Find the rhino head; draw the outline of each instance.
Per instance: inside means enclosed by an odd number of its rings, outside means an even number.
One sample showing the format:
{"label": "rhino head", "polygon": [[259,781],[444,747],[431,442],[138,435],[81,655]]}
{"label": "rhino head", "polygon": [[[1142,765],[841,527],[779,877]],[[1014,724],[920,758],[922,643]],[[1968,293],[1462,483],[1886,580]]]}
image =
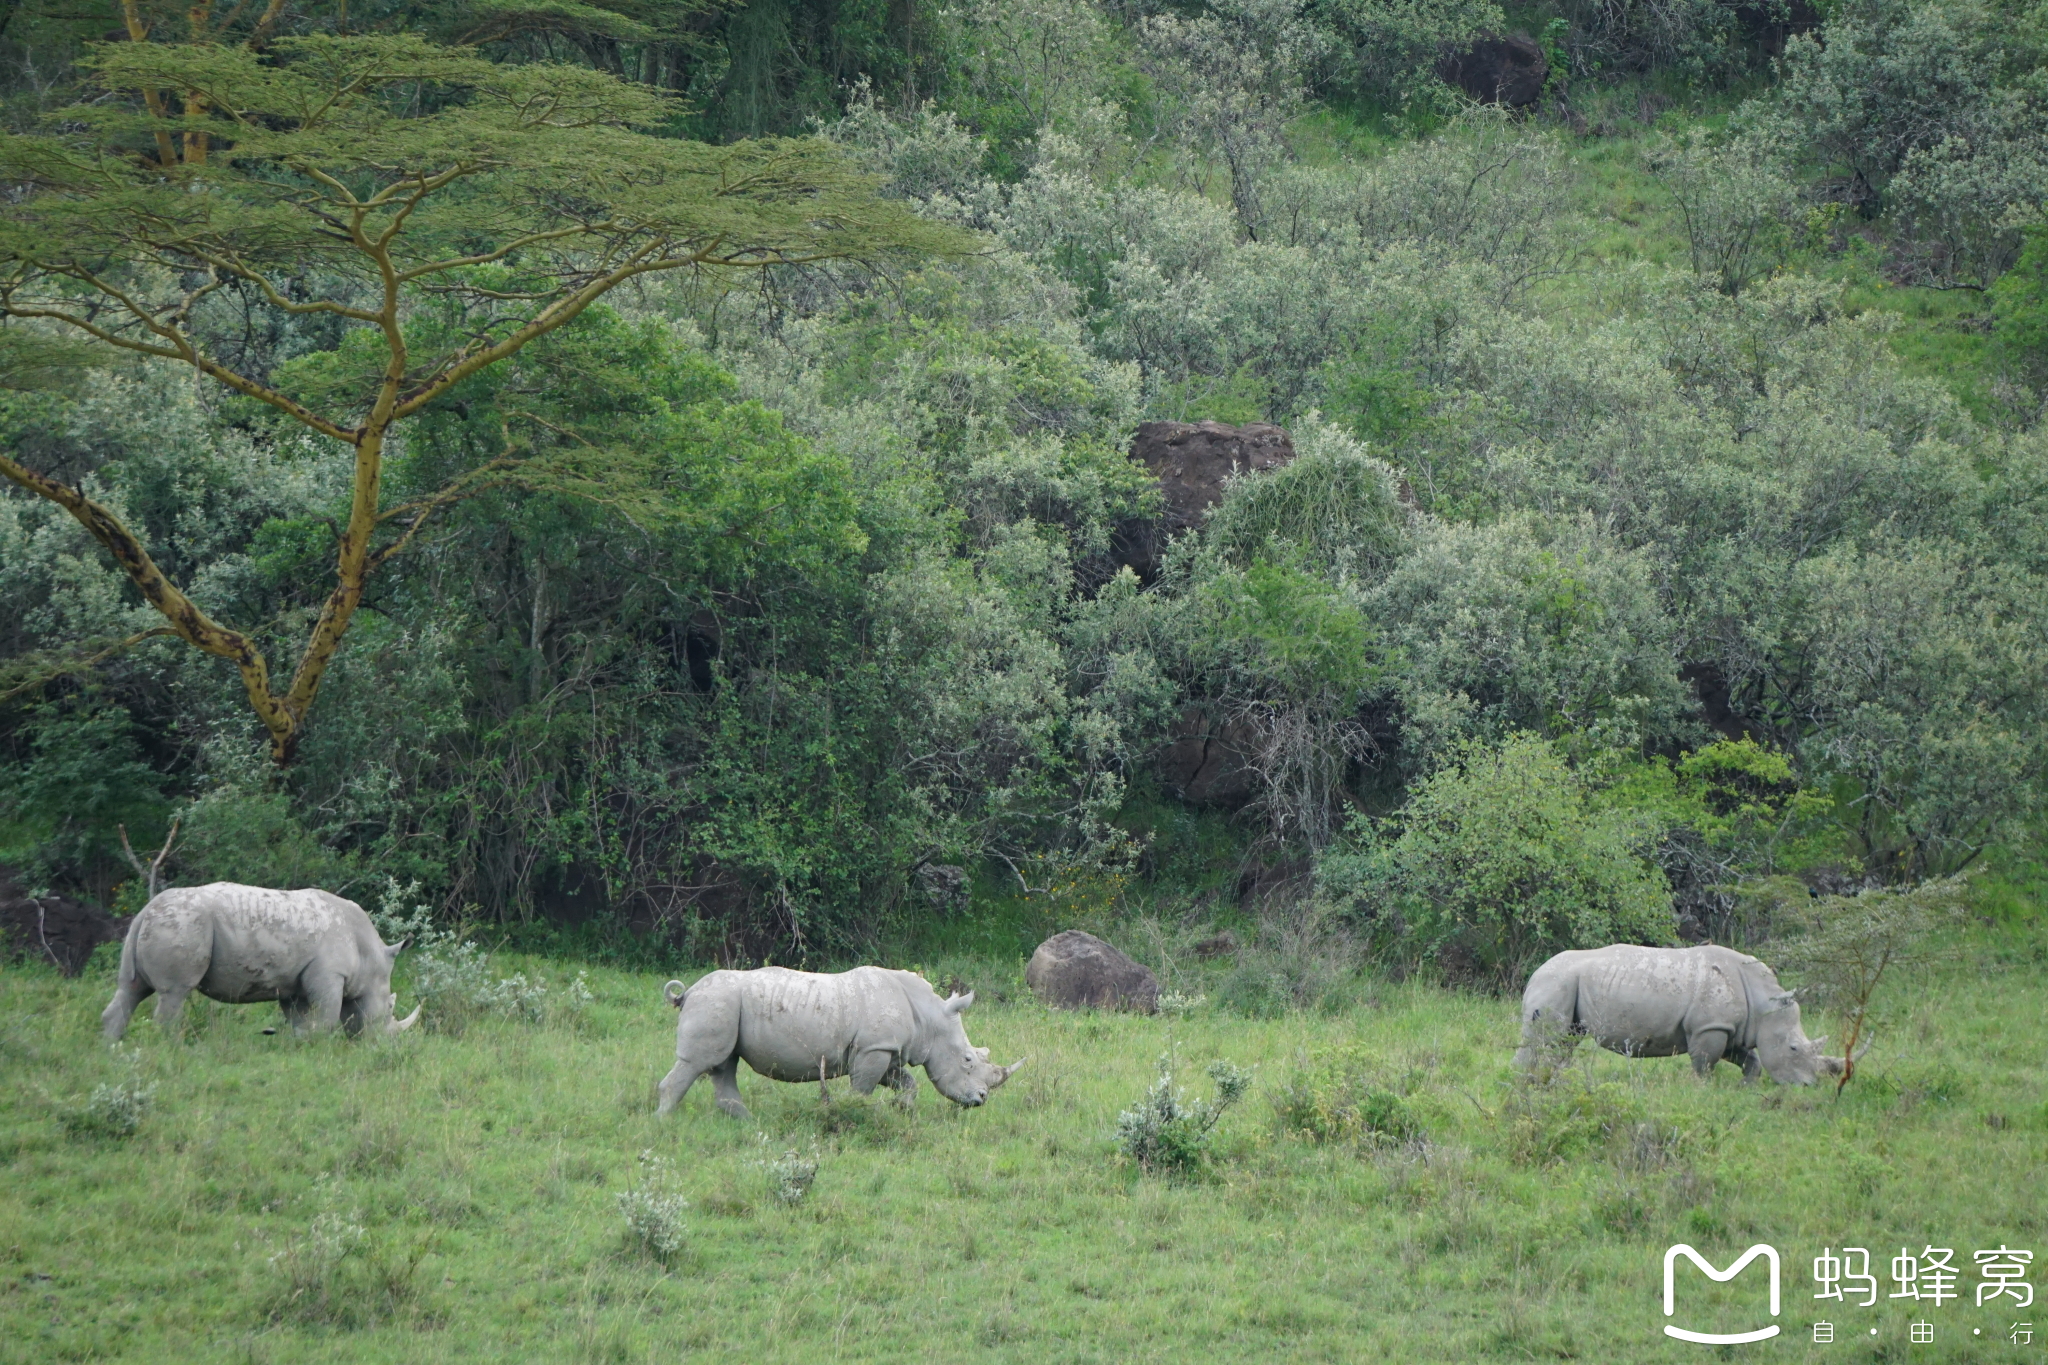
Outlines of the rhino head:
{"label": "rhino head", "polygon": [[1826,1055],[1822,1049],[1827,1037],[1809,1038],[1803,1033],[1798,1002],[1789,992],[1780,992],[1765,999],[1760,1005],[1761,1013],[1756,1023],[1757,1052],[1764,1070],[1778,1083],[1804,1086],[1814,1084],[1821,1075],[1840,1075],[1844,1068],[1844,1057]]}
{"label": "rhino head", "polygon": [[991,1064],[987,1048],[976,1048],[968,1041],[961,1016],[974,1002],[973,992],[963,995],[954,994],[945,1000],[928,1046],[924,1067],[935,1088],[948,1099],[967,1108],[980,1105],[1023,1064],[1023,1058],[1007,1067]]}
{"label": "rhino head", "polygon": [[343,1022],[346,1030],[352,1035],[367,1027],[392,1035],[406,1031],[418,1021],[423,1006],[417,1005],[410,1015],[402,1019],[395,1017],[395,994],[390,986],[391,973],[398,954],[406,947],[409,940],[402,940],[396,945],[381,945],[383,969],[375,978],[364,983],[358,995],[346,1004]]}

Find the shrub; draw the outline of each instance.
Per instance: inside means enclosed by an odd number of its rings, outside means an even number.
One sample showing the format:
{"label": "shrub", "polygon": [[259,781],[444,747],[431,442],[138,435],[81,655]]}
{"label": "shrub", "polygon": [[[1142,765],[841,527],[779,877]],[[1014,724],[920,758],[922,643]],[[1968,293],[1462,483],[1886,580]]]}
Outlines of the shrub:
{"label": "shrub", "polygon": [[1547,1081],[1525,1078],[1514,1079],[1509,1097],[1498,1114],[1510,1158],[1522,1165],[1543,1165],[1565,1160],[1607,1145],[1622,1134],[1633,1138],[1641,1121],[1640,1106],[1633,1096],[1615,1082],[1595,1082],[1582,1070],[1566,1068]]}
{"label": "shrub", "polygon": [[1174,1085],[1171,1055],[1161,1057],[1157,1081],[1132,1109],[1122,1112],[1117,1119],[1116,1140],[1121,1154],[1144,1171],[1188,1178],[1199,1173],[1206,1163],[1210,1138],[1220,1118],[1244,1096],[1251,1082],[1251,1073],[1223,1060],[1212,1062],[1207,1071],[1218,1092],[1213,1100],[1194,1099]]}
{"label": "shrub", "polygon": [[97,1085],[81,1105],[63,1116],[64,1127],[75,1137],[93,1137],[119,1140],[134,1136],[152,1104],[156,1086],[142,1081],[140,1055],[127,1048],[116,1048],[124,1066],[123,1074],[112,1081]]}
{"label": "shrub", "polygon": [[667,1265],[684,1247],[686,1238],[683,1215],[689,1204],[676,1190],[672,1161],[649,1150],[641,1152],[636,1182],[616,1197],[624,1222],[627,1246]]}
{"label": "shrub", "polygon": [[1365,849],[1347,854],[1324,870],[1326,884],[1344,881],[1403,917],[1411,945],[1452,972],[1512,987],[1543,959],[1560,950],[1619,942],[1664,943],[1672,937],[1674,924],[1667,885],[1659,871],[1637,852],[1637,822],[1626,812],[1596,810],[1588,800],[1583,781],[1550,744],[1531,734],[1515,734],[1496,746],[1475,741],[1459,746],[1451,762],[1421,782],[1398,817],[1399,835],[1384,843],[1368,828]]}
{"label": "shrub", "polygon": [[1358,1050],[1346,1048],[1319,1053],[1307,1059],[1281,1088],[1273,1103],[1282,1128],[1317,1142],[1350,1142],[1366,1147],[1389,1147],[1415,1142],[1424,1136],[1422,1125],[1394,1084],[1385,1079],[1375,1062]]}
{"label": "shrub", "polygon": [[501,979],[492,977],[484,950],[460,931],[443,929],[434,924],[430,911],[418,899],[418,881],[401,886],[395,878],[388,878],[379,911],[372,916],[380,935],[388,942],[409,940],[412,987],[425,1010],[423,1017],[431,1029],[457,1032],[470,1014],[497,1014],[538,1024],[555,1017],[580,1013],[593,1001],[585,972],[553,993],[543,977],[529,980],[522,971]]}
{"label": "shrub", "polygon": [[336,1207],[340,1187],[324,1175],[317,1180],[313,1198],[323,1206],[301,1235],[293,1236],[267,1258],[268,1267],[280,1278],[269,1309],[273,1320],[287,1320],[349,1328],[368,1326],[398,1314],[417,1298],[417,1270],[434,1243],[430,1235],[407,1252],[395,1255],[362,1221],[361,1211]]}
{"label": "shrub", "polygon": [[805,1199],[821,1167],[815,1142],[807,1155],[789,1148],[778,1156],[763,1155],[752,1164],[766,1175],[771,1195],[785,1207],[795,1207]]}

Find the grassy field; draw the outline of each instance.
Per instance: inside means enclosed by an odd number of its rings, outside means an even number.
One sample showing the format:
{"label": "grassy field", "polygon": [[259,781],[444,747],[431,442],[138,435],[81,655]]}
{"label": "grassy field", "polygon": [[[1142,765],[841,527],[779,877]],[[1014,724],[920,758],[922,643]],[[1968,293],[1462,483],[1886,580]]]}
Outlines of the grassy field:
{"label": "grassy field", "polygon": [[[2034,1358],[2005,1337],[2015,1313],[1971,1304],[1971,1250],[2003,1244],[2048,1252],[2043,935],[2027,925],[1980,930],[1955,964],[1898,985],[1893,1021],[1844,1096],[1743,1083],[1730,1066],[1699,1086],[1681,1059],[1633,1062],[1596,1052],[1548,1088],[1512,1084],[1513,1003],[1412,984],[1372,984],[1348,1011],[1247,1021],[1201,1005],[1179,1018],[1052,1014],[1024,998],[1011,966],[984,966],[970,1036],[1028,1067],[981,1111],[958,1111],[923,1085],[915,1112],[741,1074],[755,1122],[724,1119],[701,1085],[672,1122],[655,1119],[653,1085],[670,1061],[673,1023],[654,975],[591,969],[592,1005],[540,1025],[486,1017],[461,1030],[366,1042],[264,1035],[276,1011],[196,1001],[179,1040],[138,1019],[127,1063],[96,1041],[95,1019],[111,987],[110,949],[76,982],[30,966],[0,972],[0,1361],[983,1360],[1009,1361],[1582,1359],[1995,1360]],[[1661,1338],[1661,1253],[1682,1239],[1721,1263],[1754,1241],[1773,1242],[1785,1255],[1785,1337],[1719,1352]],[[1250,1096],[1220,1123],[1206,1174],[1178,1181],[1138,1172],[1118,1157],[1113,1129],[1170,1052],[1195,1093],[1212,1058],[1257,1068]],[[1965,1298],[1928,1313],[1937,1342],[1909,1347],[1902,1307],[1837,1308],[1838,1345],[1812,1346],[1811,1258],[1845,1242],[1873,1247],[1880,1277],[1900,1244],[1959,1247]],[[1382,1138],[1312,1140],[1287,1130],[1278,1113],[1309,1055],[1344,1052],[1321,1069],[1378,1095]],[[666,1263],[627,1240],[619,1202],[647,1151],[671,1159],[686,1239]],[[94,1087],[120,1082],[132,1065],[155,1096],[132,1136],[96,1131],[84,1119]],[[1714,1294],[1692,1275],[1685,1310],[1711,1331],[1717,1293],[1741,1327],[1760,1314],[1761,1284],[1748,1275]],[[766,1163],[792,1149],[818,1162],[814,1186],[793,1206],[776,1197]],[[498,962],[561,980],[561,963]]]}

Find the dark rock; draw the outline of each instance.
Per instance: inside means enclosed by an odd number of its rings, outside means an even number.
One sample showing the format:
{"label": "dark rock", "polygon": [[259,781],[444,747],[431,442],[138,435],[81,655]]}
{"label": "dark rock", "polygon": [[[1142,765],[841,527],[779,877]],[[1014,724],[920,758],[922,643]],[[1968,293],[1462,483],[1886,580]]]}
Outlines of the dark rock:
{"label": "dark rock", "polygon": [[967,910],[969,902],[969,878],[965,868],[956,865],[924,864],[917,869],[916,877],[920,888],[928,901],[936,908],[945,913],[957,913]]}
{"label": "dark rock", "polygon": [[1465,92],[1471,99],[1512,108],[1526,108],[1539,102],[1549,73],[1548,62],[1541,45],[1525,34],[1506,35],[1481,34],[1465,49],[1444,55],[1436,67],[1439,78]]}
{"label": "dark rock", "polygon": [[1113,536],[1112,551],[1118,563],[1130,565],[1147,583],[1156,578],[1167,540],[1199,525],[1222,496],[1224,485],[1233,474],[1268,470],[1290,463],[1296,456],[1287,431],[1277,426],[1257,422],[1236,428],[1210,420],[1198,423],[1150,422],[1139,425],[1128,457],[1145,465],[1158,481],[1165,505],[1158,519],[1121,522]]}
{"label": "dark rock", "polygon": [[1313,873],[1313,865],[1306,857],[1294,857],[1269,861],[1261,859],[1253,862],[1240,873],[1238,892],[1240,907],[1250,913],[1272,908],[1275,902],[1294,899],[1307,890]]}
{"label": "dark rock", "polygon": [[100,944],[123,940],[131,920],[115,917],[97,907],[60,896],[31,897],[14,881],[0,872],[0,941],[11,954],[51,961],[65,976],[77,976]]}
{"label": "dark rock", "polygon": [[1049,938],[1037,948],[1026,969],[1026,982],[1040,1000],[1056,1008],[1126,1009],[1147,1014],[1156,1013],[1159,989],[1155,974],[1109,944],[1084,931],[1068,930]]}
{"label": "dark rock", "polygon": [[1812,32],[1822,25],[1824,16],[1813,0],[1761,0],[1761,3],[1745,3],[1736,5],[1735,17],[1744,37],[1757,44],[1771,57],[1783,56],[1789,37]]}
{"label": "dark rock", "polygon": [[1181,799],[1191,804],[1236,809],[1250,800],[1257,790],[1257,776],[1250,763],[1257,737],[1254,726],[1242,721],[1217,721],[1200,705],[1185,707],[1170,729],[1168,740],[1155,759],[1155,769],[1162,784]]}
{"label": "dark rock", "polygon": [[1680,671],[1680,679],[1693,687],[1699,706],[1700,719],[1724,738],[1735,740],[1761,737],[1761,731],[1751,721],[1734,710],[1731,687],[1718,665],[1710,662],[1685,664]]}

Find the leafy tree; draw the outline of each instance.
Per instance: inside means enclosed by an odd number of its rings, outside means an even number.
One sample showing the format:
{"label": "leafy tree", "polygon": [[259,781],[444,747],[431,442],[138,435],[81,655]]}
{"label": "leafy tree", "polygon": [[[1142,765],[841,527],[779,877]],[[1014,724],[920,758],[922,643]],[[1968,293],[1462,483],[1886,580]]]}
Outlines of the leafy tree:
{"label": "leafy tree", "polygon": [[1560,950],[1622,942],[1661,943],[1671,939],[1673,924],[1668,889],[1658,871],[1635,851],[1641,831],[1630,814],[1599,809],[1588,801],[1584,780],[1541,737],[1521,732],[1494,746],[1474,741],[1460,746],[1446,765],[1416,785],[1391,838],[1369,834],[1362,844],[1325,859],[1317,876],[1327,891],[1359,898],[1405,929],[1417,949],[1457,971],[1513,988],[1543,959]]}
{"label": "leafy tree", "polygon": [[[345,449],[354,469],[349,507],[335,538],[336,581],[286,685],[274,684],[264,653],[249,635],[214,620],[161,571],[141,539],[111,510],[76,488],[1,456],[0,474],[69,510],[106,548],[179,637],[235,664],[279,764],[289,762],[325,673],[376,569],[411,544],[435,513],[495,483],[561,484],[594,492],[631,475],[613,460],[533,457],[507,424],[499,453],[424,495],[391,506],[382,494],[386,447],[396,427],[472,377],[574,319],[613,288],[652,273],[873,258],[902,249],[959,249],[967,240],[882,199],[821,140],[782,140],[714,147],[639,132],[670,117],[669,101],[600,73],[561,65],[501,66],[411,37],[290,37],[260,52],[202,44],[97,47],[87,63],[116,101],[76,107],[49,133],[11,138],[0,151],[0,173],[20,189],[0,214],[0,314],[70,328],[108,346],[184,364]],[[223,356],[207,339],[207,311],[228,305],[339,321],[356,367],[303,391]],[[430,308],[440,316],[429,342],[418,319]]]}
{"label": "leafy tree", "polygon": [[1837,1084],[1837,1092],[1851,1080],[1868,1031],[1878,991],[1888,977],[1953,955],[1954,939],[1946,936],[1963,925],[1967,888],[1963,877],[1952,876],[1915,885],[1848,896],[1809,898],[1799,886],[1772,882],[1758,888],[1758,895],[1780,899],[1780,913],[1797,925],[1797,932],[1774,951],[1779,963],[1802,977],[1847,1026],[1841,1049],[1846,1060]]}

